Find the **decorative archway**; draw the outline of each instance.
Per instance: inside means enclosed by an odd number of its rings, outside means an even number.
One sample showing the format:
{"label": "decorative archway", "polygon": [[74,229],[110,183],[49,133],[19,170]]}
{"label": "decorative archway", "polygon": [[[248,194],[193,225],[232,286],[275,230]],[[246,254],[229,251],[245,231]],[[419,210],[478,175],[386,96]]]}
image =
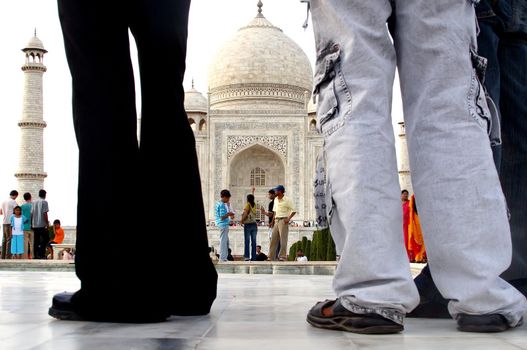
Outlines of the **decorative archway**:
{"label": "decorative archway", "polygon": [[[246,200],[246,196],[252,192],[252,187],[255,186],[255,199],[259,208],[263,207],[267,210],[268,203],[267,194],[269,190],[279,184],[284,184],[286,178],[284,161],[276,152],[260,144],[255,144],[241,150],[233,156],[230,162],[228,175],[229,183],[228,187],[232,194],[231,201],[233,207],[237,211],[235,220],[240,220]],[[258,211],[257,218],[261,219],[265,219]],[[258,175],[258,181],[256,181],[255,175]]]}

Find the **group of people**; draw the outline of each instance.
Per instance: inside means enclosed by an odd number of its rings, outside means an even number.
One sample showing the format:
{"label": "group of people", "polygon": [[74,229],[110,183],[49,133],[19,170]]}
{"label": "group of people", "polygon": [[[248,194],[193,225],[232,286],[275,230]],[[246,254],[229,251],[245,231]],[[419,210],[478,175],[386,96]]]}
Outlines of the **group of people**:
{"label": "group of people", "polygon": [[33,201],[32,196],[29,192],[23,193],[24,203],[19,206],[17,199],[19,195],[18,191],[14,190],[10,191],[10,198],[2,203],[0,210],[0,215],[3,215],[2,251],[1,255],[1,259],[47,259],[47,251],[50,243],[63,243],[64,237],[64,232],[58,219],[53,222],[54,228],[53,230],[54,234],[53,240],[50,242],[48,213],[49,209],[48,203],[46,199],[46,191],[42,189],[39,192],[39,198]]}
{"label": "group of people", "polygon": [[[375,0],[309,0],[317,49],[314,92],[317,102],[318,130],[324,137],[322,160],[326,174],[325,210],[340,258],[333,284],[337,299],[318,303],[308,312],[307,321],[315,327],[369,334],[402,332],[404,317],[420,303],[420,292],[411,277],[401,231],[402,220],[391,114],[392,90],[396,66],[400,79],[413,187],[419,202],[419,212],[426,243],[430,275],[461,332],[497,332],[521,325],[527,306],[525,296],[499,276],[510,266],[512,250],[511,233],[513,229],[515,276],[525,277],[525,207],[527,172],[525,118],[527,3],[508,0],[483,0],[477,8],[480,15],[480,47],[488,52],[478,51],[475,1]],[[73,84],[73,111],[79,150],[79,176],[76,271],[82,286],[76,293],[62,293],[55,296],[48,314],[59,319],[134,322],[160,322],[172,315],[207,315],[216,296],[217,276],[209,256],[201,188],[193,133],[188,124],[183,105],[183,81],[190,0],[170,1],[137,0],[129,3],[124,12],[119,3],[59,0],[59,11]],[[95,248],[99,236],[91,234],[101,227],[110,227],[115,218],[109,215],[94,223],[90,214],[95,206],[102,212],[112,212],[114,204],[93,195],[102,192],[125,203],[152,196],[150,186],[166,164],[158,160],[160,148],[167,154],[176,154],[187,171],[180,173],[180,197],[186,199],[187,222],[192,222],[192,232],[175,236],[171,230],[161,230],[158,238],[174,249],[159,261],[137,261],[130,253],[143,235],[143,227],[106,231],[106,240],[123,246],[113,266],[102,266]],[[272,260],[286,257],[287,227],[294,212],[277,187],[270,255]],[[134,84],[128,41],[129,28],[136,39],[139,58],[142,90],[141,144],[137,144]],[[500,107],[503,129],[500,175],[512,216],[509,226],[506,205],[490,146],[500,144],[499,120],[483,86],[487,61],[491,68],[487,77],[488,91]],[[224,189],[216,206],[216,220],[222,227],[221,259],[225,259],[228,246],[228,223],[235,215],[228,204],[231,193]],[[169,79],[156,74],[160,57],[171,57],[171,75]],[[177,284],[165,277],[169,274],[178,277]],[[178,138],[172,138],[174,130],[179,130]]]}
{"label": "group of people", "polygon": [[[270,201],[268,211],[263,208],[260,209],[263,215],[269,217],[269,235],[270,241],[269,260],[275,260],[284,261],[287,256],[287,247],[289,227],[290,222],[296,213],[292,200],[284,195],[285,189],[284,185],[279,185],[269,191],[268,194]],[[258,230],[257,223],[257,208],[254,195],[255,188],[253,188],[252,193],[247,195],[247,200],[242,213],[240,221],[244,228],[244,261],[257,261],[257,234]],[[215,223],[220,231],[220,251],[219,262],[228,261],[229,239],[229,229],[231,222],[235,216],[235,212],[232,208],[230,202],[231,194],[229,190],[225,189],[220,192],[220,200],[215,203]]]}

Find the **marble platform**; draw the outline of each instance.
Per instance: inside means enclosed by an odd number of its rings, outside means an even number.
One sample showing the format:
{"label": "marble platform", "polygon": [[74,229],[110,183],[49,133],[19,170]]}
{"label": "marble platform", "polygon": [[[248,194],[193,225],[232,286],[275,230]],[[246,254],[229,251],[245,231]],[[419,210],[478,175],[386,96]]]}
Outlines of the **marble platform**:
{"label": "marble platform", "polygon": [[58,321],[46,315],[53,294],[65,290],[74,291],[80,286],[73,272],[9,271],[0,271],[0,350],[71,350],[158,349],[245,350],[250,348],[279,350],[386,349],[418,349],[509,350],[527,349],[527,326],[502,333],[492,334],[462,333],[456,331],[456,323],[451,320],[440,320],[406,319],[404,333],[395,335],[370,336],[316,329],[305,323],[306,312],[316,301],[334,297],[331,287],[332,276],[316,275],[243,274],[220,274],[217,299],[214,304],[210,315],[198,317],[174,317],[165,323],[140,325]]}
{"label": "marble platform", "polygon": [[[338,263],[334,261],[298,262],[273,262],[267,261],[263,262],[249,261],[230,261],[228,262],[214,262],[216,269],[218,273],[233,274],[275,274],[298,275],[334,275]],[[75,271],[75,266],[72,261],[54,260],[0,260],[0,271],[46,271],[50,272],[63,271]],[[425,264],[410,264],[410,268],[413,275],[416,276]]]}

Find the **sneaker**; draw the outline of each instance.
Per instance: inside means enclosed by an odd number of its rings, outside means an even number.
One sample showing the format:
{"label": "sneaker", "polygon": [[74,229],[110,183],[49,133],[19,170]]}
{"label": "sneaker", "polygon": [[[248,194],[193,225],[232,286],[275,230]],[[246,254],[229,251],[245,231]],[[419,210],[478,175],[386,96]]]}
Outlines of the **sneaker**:
{"label": "sneaker", "polygon": [[[387,334],[398,333],[404,330],[404,326],[393,321],[376,314],[371,313],[367,314],[357,314],[348,310],[341,304],[339,299],[334,300],[328,300],[318,303],[312,307],[307,316],[307,322],[313,326],[319,328],[363,334]],[[331,308],[330,315],[325,314],[322,310]]]}

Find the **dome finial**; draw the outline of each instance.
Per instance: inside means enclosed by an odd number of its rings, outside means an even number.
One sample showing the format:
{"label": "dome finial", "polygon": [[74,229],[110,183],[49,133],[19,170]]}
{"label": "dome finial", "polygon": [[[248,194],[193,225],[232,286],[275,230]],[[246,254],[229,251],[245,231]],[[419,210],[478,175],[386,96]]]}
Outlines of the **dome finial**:
{"label": "dome finial", "polygon": [[195,86],[194,85],[194,78],[192,78],[192,88],[193,90]]}
{"label": "dome finial", "polygon": [[263,16],[262,14],[262,10],[263,4],[261,0],[259,0],[257,4],[258,10],[258,16]]}
{"label": "dome finial", "polygon": [[36,38],[37,34],[37,31],[35,26],[34,31],[34,35]]}

